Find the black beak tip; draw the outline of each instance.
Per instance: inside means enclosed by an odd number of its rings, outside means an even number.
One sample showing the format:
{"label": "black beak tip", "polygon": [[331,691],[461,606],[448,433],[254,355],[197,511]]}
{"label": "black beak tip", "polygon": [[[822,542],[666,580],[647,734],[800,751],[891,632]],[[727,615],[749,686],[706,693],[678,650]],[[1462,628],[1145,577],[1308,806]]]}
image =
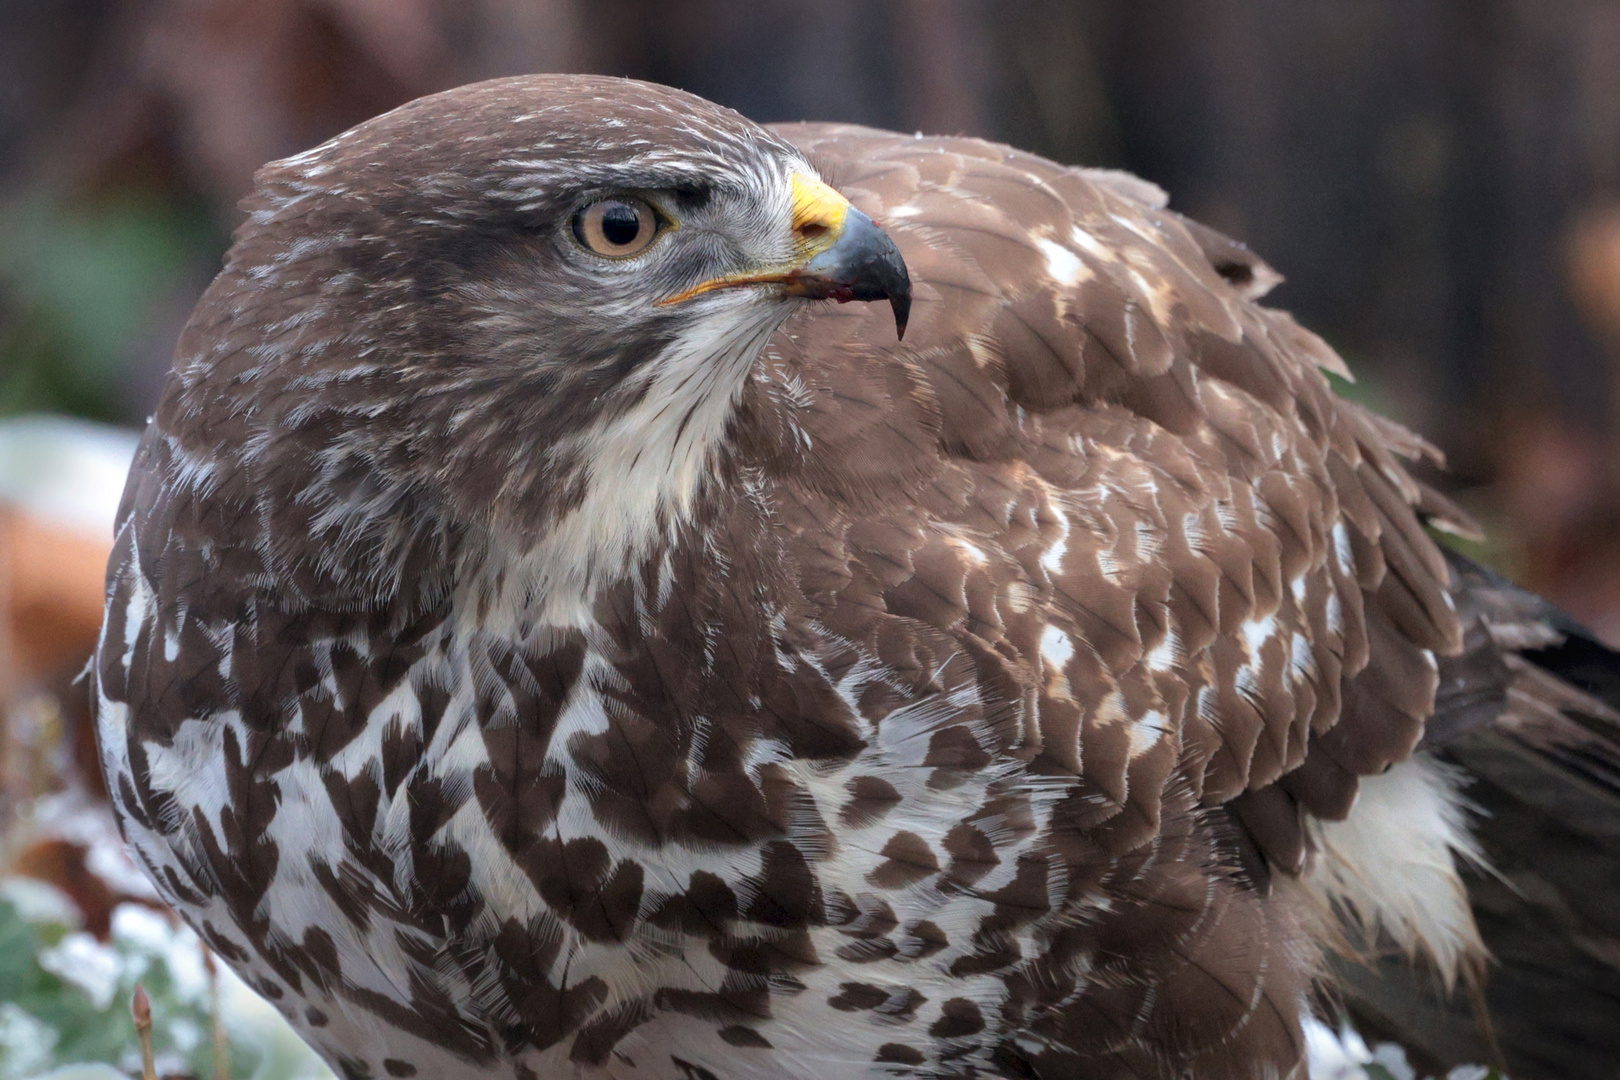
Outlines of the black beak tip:
{"label": "black beak tip", "polygon": [[908,324],[912,297],[911,283],[905,262],[892,238],[867,215],[851,207],[842,235],[834,244],[807,264],[798,295],[846,300],[872,301],[888,299],[895,318],[897,337],[902,339]]}
{"label": "black beak tip", "polygon": [[909,288],[902,292],[896,292],[890,295],[889,299],[895,320],[897,340],[903,340],[909,317],[911,300]]}
{"label": "black beak tip", "polygon": [[909,272],[903,258],[893,240],[881,227],[868,219],[865,226],[871,231],[867,242],[871,250],[869,258],[866,287],[871,299],[885,298],[889,300],[895,319],[897,338],[902,340],[909,320],[912,296]]}

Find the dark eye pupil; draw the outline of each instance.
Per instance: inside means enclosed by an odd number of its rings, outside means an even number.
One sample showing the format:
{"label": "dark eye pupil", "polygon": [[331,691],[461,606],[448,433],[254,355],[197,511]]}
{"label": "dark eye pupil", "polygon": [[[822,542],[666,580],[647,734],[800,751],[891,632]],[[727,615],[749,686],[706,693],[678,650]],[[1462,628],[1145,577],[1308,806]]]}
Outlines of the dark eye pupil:
{"label": "dark eye pupil", "polygon": [[617,203],[607,206],[603,211],[600,222],[602,236],[609,243],[615,246],[627,246],[636,240],[641,230],[640,216],[635,208],[625,203]]}

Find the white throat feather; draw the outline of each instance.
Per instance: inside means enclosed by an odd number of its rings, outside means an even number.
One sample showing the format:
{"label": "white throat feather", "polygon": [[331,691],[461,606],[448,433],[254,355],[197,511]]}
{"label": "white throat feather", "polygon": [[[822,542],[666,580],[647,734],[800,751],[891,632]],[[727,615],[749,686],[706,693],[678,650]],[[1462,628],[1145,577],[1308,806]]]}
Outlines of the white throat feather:
{"label": "white throat feather", "polygon": [[536,543],[496,542],[462,580],[488,603],[457,606],[466,612],[479,611],[483,629],[518,620],[561,627],[589,625],[591,605],[599,588],[620,579],[688,517],[699,493],[713,475],[718,450],[738,396],[760,351],[791,310],[791,302],[769,302],[747,290],[704,298],[702,316],[691,320],[691,332],[676,339],[643,370],[647,389],[635,405],[569,438],[561,448],[578,452],[584,464],[585,493],[579,504],[555,521]]}

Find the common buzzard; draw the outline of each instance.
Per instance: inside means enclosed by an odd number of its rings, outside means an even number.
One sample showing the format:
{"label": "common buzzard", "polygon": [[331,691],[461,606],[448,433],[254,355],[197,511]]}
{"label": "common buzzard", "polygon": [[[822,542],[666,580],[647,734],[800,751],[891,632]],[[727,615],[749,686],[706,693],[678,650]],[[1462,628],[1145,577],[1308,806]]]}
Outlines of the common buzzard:
{"label": "common buzzard", "polygon": [[872,1076],[1231,1080],[1302,1076],[1301,1031],[1339,915],[1352,914],[1453,972],[1480,953],[1453,852],[1469,847],[1451,774],[1415,753],[1457,656],[1502,658],[1496,638],[1463,651],[1472,595],[1428,530],[1467,522],[1408,468],[1427,444],[1332,391],[1340,357],[1286,314],[1256,303],[1277,276],[1242,246],[1169,210],[1158,188],[1120,173],[1062,166],[997,144],[816,124],[763,127],[686,93],[622,79],[541,75],[483,83],[416,101],[262,171],[224,268],[192,315],[121,508],[96,684],[105,772],[129,843],[173,906],[347,1078],[837,1079]]}

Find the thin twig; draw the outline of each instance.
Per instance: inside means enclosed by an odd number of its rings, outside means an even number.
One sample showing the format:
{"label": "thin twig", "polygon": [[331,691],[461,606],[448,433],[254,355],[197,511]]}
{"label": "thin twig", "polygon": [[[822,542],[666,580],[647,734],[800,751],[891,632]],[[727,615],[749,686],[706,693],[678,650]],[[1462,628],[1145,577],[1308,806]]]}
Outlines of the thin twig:
{"label": "thin twig", "polygon": [[217,965],[211,950],[205,945],[201,945],[202,955],[209,982],[212,1012],[214,1080],[230,1080],[228,1040],[223,1022]]}
{"label": "thin twig", "polygon": [[136,984],[132,1002],[132,1012],[142,1055],[142,1080],[157,1080],[152,1039],[152,1022],[150,1001],[142,985]]}

